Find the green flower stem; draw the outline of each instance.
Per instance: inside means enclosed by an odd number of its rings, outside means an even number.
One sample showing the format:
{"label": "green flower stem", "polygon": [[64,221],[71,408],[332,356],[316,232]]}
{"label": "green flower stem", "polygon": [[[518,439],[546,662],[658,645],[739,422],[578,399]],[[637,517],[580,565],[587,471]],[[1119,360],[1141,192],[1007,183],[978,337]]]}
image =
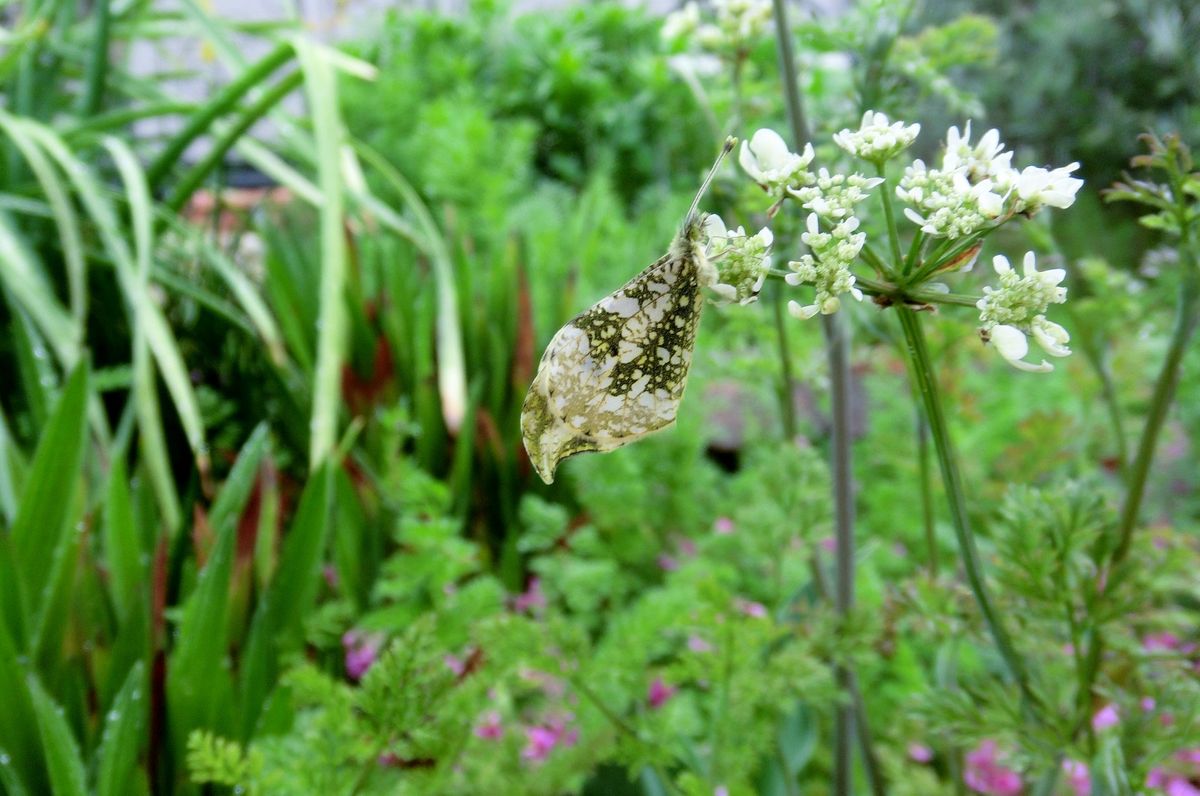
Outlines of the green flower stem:
{"label": "green flower stem", "polygon": [[925,232],[919,228],[915,233],[909,249],[909,252],[905,260],[902,271],[903,275],[908,275],[919,260],[920,253],[923,247],[925,240]]}
{"label": "green flower stem", "polygon": [[914,394],[914,403],[916,407],[916,433],[918,445],[918,459],[925,541],[927,549],[929,574],[932,579],[938,576],[938,553],[936,541],[932,475],[929,460],[929,425],[918,397]]}
{"label": "green flower stem", "polygon": [[966,577],[987,627],[1010,675],[1016,683],[1029,707],[1036,709],[1039,702],[1030,687],[1024,663],[1015,649],[994,608],[987,592],[981,563],[970,526],[963,484],[942,406],[935,374],[920,319],[914,311],[904,304],[896,307],[904,333],[912,372],[916,379],[934,442]]}
{"label": "green flower stem", "polygon": [[905,261],[902,254],[891,194],[891,187],[886,175],[886,170],[883,162],[877,162],[876,167],[878,176],[883,180],[878,192],[881,200],[887,228],[893,263],[899,265]]}
{"label": "green flower stem", "polygon": [[777,348],[780,361],[781,383],[779,388],[781,415],[785,436],[790,441],[795,439],[798,432],[795,410],[794,376],[792,371],[791,352],[785,313],[785,297],[782,285],[778,285],[772,297],[772,307],[774,324],[777,338]]}
{"label": "green flower stem", "polygon": [[885,261],[868,243],[864,243],[860,253],[861,258],[870,265],[881,278],[888,279],[894,279],[894,275]]}
{"label": "green flower stem", "polygon": [[1181,235],[1179,249],[1182,283],[1178,296],[1175,324],[1167,353],[1156,382],[1146,422],[1140,438],[1136,455],[1129,472],[1127,491],[1118,526],[1118,541],[1111,559],[1112,565],[1119,564],[1129,552],[1154,455],[1160,433],[1173,399],[1179,376],[1181,361],[1200,318],[1197,311],[1200,294],[1200,277],[1186,219],[1181,219]]}
{"label": "green flower stem", "polygon": [[[849,415],[849,356],[844,321],[840,316],[822,316],[832,393],[832,426],[831,449],[838,582],[836,588],[836,606],[840,614],[846,615],[851,607],[853,592],[854,512]],[[781,77],[794,148],[811,139],[800,94],[792,38],[785,0],[772,0]],[[855,711],[856,703],[837,707],[835,719],[834,758],[834,793],[838,796],[849,796],[853,791],[852,745],[854,741],[855,712],[859,723],[865,723],[865,711]],[[836,673],[840,685],[853,684],[853,670],[838,665]],[[870,758],[870,749],[863,748],[863,759]],[[875,787],[877,783],[872,782],[873,792],[882,793]]]}

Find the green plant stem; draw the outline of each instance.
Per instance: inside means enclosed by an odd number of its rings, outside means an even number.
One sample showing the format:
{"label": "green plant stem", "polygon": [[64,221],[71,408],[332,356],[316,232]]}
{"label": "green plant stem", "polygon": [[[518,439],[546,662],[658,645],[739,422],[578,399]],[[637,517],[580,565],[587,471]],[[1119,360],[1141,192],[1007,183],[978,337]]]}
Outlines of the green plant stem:
{"label": "green plant stem", "polygon": [[782,285],[778,285],[772,300],[772,306],[781,374],[781,383],[779,389],[779,397],[782,422],[786,438],[790,441],[795,440],[798,431],[795,412],[795,395],[790,346],[788,331],[784,309],[785,299]]}
{"label": "green plant stem", "polygon": [[207,132],[216,119],[235,108],[243,96],[261,83],[280,66],[293,57],[293,46],[289,43],[281,43],[259,61],[248,68],[234,80],[222,88],[212,99],[190,118],[183,129],[179,131],[147,169],[147,180],[154,190],[159,189],[165,176],[178,161],[191,143]]}
{"label": "green plant stem", "polygon": [[[914,402],[916,406],[916,433],[918,445],[918,460],[925,542],[927,548],[929,576],[936,579],[938,573],[938,557],[932,487],[932,476],[929,464],[929,425],[923,410],[919,397],[914,394]],[[914,383],[914,393],[917,389]]]}
{"label": "green plant stem", "polygon": [[[853,602],[854,513],[849,416],[849,367],[848,346],[843,320],[839,315],[822,316],[832,394],[832,423],[831,450],[835,524],[837,581],[835,589],[835,605],[840,615],[848,615]],[[781,76],[794,147],[811,139],[800,93],[785,0],[772,0]],[[865,726],[866,718],[861,703],[852,702],[838,706],[835,717],[835,758],[834,793],[838,796],[849,796],[853,791],[852,749],[856,708],[860,709],[857,721]],[[844,689],[853,685],[853,672],[845,666],[837,666],[836,677]],[[872,792],[881,793],[881,782],[872,780]],[[863,748],[864,759],[871,757],[870,749]],[[865,733],[858,740],[869,739],[869,734]]]}
{"label": "green plant stem", "polygon": [[896,307],[906,341],[908,354],[933,438],[967,581],[1008,672],[1017,685],[1030,709],[1037,709],[1038,702],[1030,686],[1024,663],[1015,649],[994,608],[987,592],[981,563],[970,525],[962,480],[942,406],[937,382],[920,319],[912,309],[902,305]]}
{"label": "green plant stem", "polygon": [[891,195],[890,184],[887,178],[885,165],[881,162],[876,164],[877,174],[883,181],[878,192],[880,197],[887,227],[893,263],[900,267],[905,260],[902,254],[895,218],[895,214]]}
{"label": "green plant stem", "polygon": [[1118,540],[1111,559],[1112,566],[1119,564],[1129,552],[1154,455],[1160,433],[1173,400],[1182,360],[1200,318],[1197,308],[1200,285],[1195,254],[1192,250],[1188,226],[1184,222],[1179,247],[1182,283],[1178,296],[1174,328],[1165,358],[1156,381],[1146,422],[1140,438],[1136,455],[1129,472],[1127,491],[1118,526]]}
{"label": "green plant stem", "polygon": [[914,266],[919,260],[919,256],[924,244],[925,234],[922,229],[918,229],[915,233],[909,249],[909,252],[905,260],[902,271],[903,275],[908,275]]}

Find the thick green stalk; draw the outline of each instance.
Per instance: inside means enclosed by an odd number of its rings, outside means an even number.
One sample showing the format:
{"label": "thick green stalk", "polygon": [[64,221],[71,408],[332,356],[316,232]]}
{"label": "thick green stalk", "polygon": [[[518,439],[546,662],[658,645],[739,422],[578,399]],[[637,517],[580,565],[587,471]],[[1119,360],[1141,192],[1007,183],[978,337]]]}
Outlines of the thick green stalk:
{"label": "thick green stalk", "polygon": [[1030,687],[1024,663],[995,611],[986,588],[982,566],[971,529],[962,479],[943,410],[937,383],[920,318],[912,309],[902,305],[896,307],[907,344],[907,351],[932,435],[967,580],[989,631],[1008,671],[1031,708],[1037,708],[1037,699]]}
{"label": "thick green stalk", "polygon": [[1156,382],[1146,422],[1142,432],[1135,458],[1129,470],[1127,493],[1122,508],[1118,530],[1118,541],[1112,556],[1112,565],[1120,563],[1129,552],[1154,455],[1160,433],[1173,400],[1183,356],[1199,321],[1198,302],[1200,295],[1200,278],[1188,228],[1185,223],[1179,246],[1180,266],[1183,270],[1174,328],[1165,359]]}

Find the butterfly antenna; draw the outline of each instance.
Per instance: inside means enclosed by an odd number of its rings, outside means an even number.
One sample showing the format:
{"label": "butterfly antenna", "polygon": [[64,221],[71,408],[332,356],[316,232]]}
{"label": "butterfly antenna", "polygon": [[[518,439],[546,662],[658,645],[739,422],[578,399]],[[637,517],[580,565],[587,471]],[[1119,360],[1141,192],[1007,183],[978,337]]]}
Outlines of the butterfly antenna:
{"label": "butterfly antenna", "polygon": [[721,150],[698,191],[685,218],[684,224],[685,228],[695,220],[700,201],[706,193],[717,173],[725,157],[731,152],[738,142],[737,137],[727,137]]}

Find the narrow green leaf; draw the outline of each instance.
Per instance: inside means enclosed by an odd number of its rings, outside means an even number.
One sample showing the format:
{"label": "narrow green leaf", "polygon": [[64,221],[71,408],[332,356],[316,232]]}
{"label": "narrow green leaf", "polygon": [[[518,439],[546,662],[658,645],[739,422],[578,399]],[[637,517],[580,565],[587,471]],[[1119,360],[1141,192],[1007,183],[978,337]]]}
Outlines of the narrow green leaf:
{"label": "narrow green leaf", "polygon": [[315,472],[331,454],[335,441],[339,406],[341,369],[345,349],[346,327],[346,307],[344,293],[346,281],[346,255],[343,222],[343,193],[340,167],[344,135],[337,105],[336,79],[331,65],[306,38],[297,36],[292,42],[303,70],[316,141],[319,184],[323,195],[319,222],[321,255],[320,306],[318,321],[316,366],[314,376],[309,469]]}
{"label": "narrow green leaf", "polygon": [[20,504],[11,532],[17,562],[28,590],[47,583],[56,550],[70,531],[67,521],[77,481],[81,472],[86,445],[85,422],[88,376],[87,363],[80,363],[70,375],[39,441]]}
{"label": "narrow green leaf", "polygon": [[326,465],[311,475],[286,538],[275,576],[257,607],[243,657],[241,675],[242,718],[241,727],[242,739],[248,738],[256,724],[276,673],[278,656],[299,648],[302,641],[302,622],[315,601],[321,557],[330,523],[332,474]]}
{"label": "narrow green leaf", "polygon": [[318,588],[320,563],[330,523],[332,472],[327,466],[312,473],[302,496],[300,504],[285,541],[275,577],[264,599],[268,602],[273,619],[271,626],[274,632],[296,646],[302,639],[302,622],[313,606]]}
{"label": "narrow green leaf", "polygon": [[217,695],[228,690],[228,672],[223,663],[226,653],[228,637],[228,603],[231,567],[236,537],[236,523],[231,519],[216,529],[217,539],[195,588],[184,609],[177,635],[178,640],[168,665],[166,688],[172,747],[180,751],[184,749],[188,734],[194,729],[212,726],[216,717]]}
{"label": "narrow green leaf", "polygon": [[137,763],[140,750],[145,740],[145,729],[148,705],[145,695],[146,686],[144,668],[140,660],[132,668],[105,719],[104,728],[98,752],[99,764],[96,786],[98,796],[121,796],[138,791],[135,782],[140,775]]}
{"label": "narrow green leaf", "polygon": [[72,341],[77,345],[82,338],[82,331],[87,309],[86,304],[86,271],[79,221],[65,185],[41,149],[26,134],[24,126],[7,117],[0,116],[0,126],[18,148],[34,175],[52,210],[66,268],[74,330]]}
{"label": "narrow green leaf", "polygon": [[85,768],[77,742],[61,708],[45,690],[35,675],[29,675],[27,681],[31,695],[46,766],[53,792],[57,796],[87,796]]}
{"label": "narrow green leaf", "polygon": [[450,431],[457,432],[461,427],[467,410],[468,396],[463,348],[463,334],[457,304],[453,261],[442,234],[416,191],[392,164],[364,143],[355,142],[357,151],[398,193],[416,217],[433,270],[437,292],[437,311],[436,316],[439,394],[441,398],[444,422]]}
{"label": "narrow green leaf", "polygon": [[260,423],[253,431],[242,448],[231,470],[209,512],[208,519],[212,528],[221,528],[228,522],[236,523],[244,508],[256,481],[261,463],[269,448],[269,430],[266,423]]}
{"label": "narrow green leaf", "polygon": [[0,711],[0,746],[9,754],[11,765],[25,786],[37,792],[44,783],[44,773],[40,765],[40,742],[37,732],[37,725],[28,689],[24,685],[28,670],[22,663],[13,640],[6,627],[0,625],[0,683],[5,684],[3,707]]}
{"label": "narrow green leaf", "polygon": [[68,368],[78,360],[79,352],[78,328],[57,299],[44,274],[12,223],[7,213],[0,213],[0,280],[20,305],[26,311],[53,348],[59,360]]}
{"label": "narrow green leaf", "polygon": [[109,577],[111,598],[115,607],[119,626],[124,624],[133,612],[145,599],[143,585],[146,580],[146,572],[143,563],[143,551],[135,525],[126,469],[123,459],[118,458],[113,462],[104,509],[104,559]]}
{"label": "narrow green leaf", "polygon": [[0,747],[0,786],[7,796],[27,796],[28,791],[14,766],[14,762],[11,755],[4,749]]}
{"label": "narrow green leaf", "polygon": [[[134,310],[137,323],[144,327],[147,342],[155,357],[198,464],[202,470],[207,468],[208,455],[198,403],[186,367],[162,310],[149,292],[149,286],[138,279],[137,268],[120,224],[100,182],[88,167],[73,155],[54,131],[42,125],[24,121],[25,130],[51,157],[67,176],[94,223],[107,252],[114,263],[120,284],[129,304]],[[7,115],[0,111],[0,120]]]}

